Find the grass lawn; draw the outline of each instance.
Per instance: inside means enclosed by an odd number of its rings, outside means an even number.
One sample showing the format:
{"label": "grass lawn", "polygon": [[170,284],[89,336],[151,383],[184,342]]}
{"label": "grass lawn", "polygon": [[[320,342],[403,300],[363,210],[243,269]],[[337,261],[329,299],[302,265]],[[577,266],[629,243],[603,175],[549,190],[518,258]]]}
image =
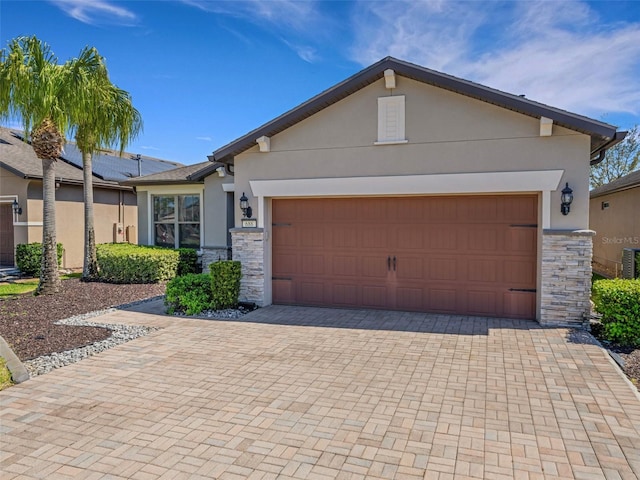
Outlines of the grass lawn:
{"label": "grass lawn", "polygon": [[2,390],[14,384],[13,383],[11,378],[11,374],[6,366],[6,362],[5,362],[4,358],[0,357],[0,390]]}
{"label": "grass lawn", "polygon": [[[19,280],[11,282],[0,283],[0,299],[4,299],[23,294],[35,291],[38,285],[39,281],[38,279],[26,279],[24,280]],[[71,278],[77,278],[81,277],[81,273],[63,274],[59,277],[63,280]]]}

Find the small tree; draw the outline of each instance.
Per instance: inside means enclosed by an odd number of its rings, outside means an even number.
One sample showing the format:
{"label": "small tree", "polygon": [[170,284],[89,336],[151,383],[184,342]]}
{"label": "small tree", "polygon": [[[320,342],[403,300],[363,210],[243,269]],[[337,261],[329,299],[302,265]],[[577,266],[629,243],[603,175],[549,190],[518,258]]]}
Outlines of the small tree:
{"label": "small tree", "polygon": [[636,124],[627,134],[624,140],[616,145],[607,150],[604,160],[591,168],[590,182],[591,188],[595,188],[607,184],[636,170],[640,167],[640,133]]}

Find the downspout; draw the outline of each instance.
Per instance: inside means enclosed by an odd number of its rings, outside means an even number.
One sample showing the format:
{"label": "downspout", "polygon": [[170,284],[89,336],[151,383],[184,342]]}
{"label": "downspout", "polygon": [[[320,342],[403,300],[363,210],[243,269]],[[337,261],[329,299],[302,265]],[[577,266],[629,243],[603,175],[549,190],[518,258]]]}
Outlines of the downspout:
{"label": "downspout", "polygon": [[592,156],[590,162],[590,166],[594,166],[598,164],[603,161],[607,150],[612,147],[621,142],[625,138],[628,133],[627,131],[623,131],[619,132],[615,132],[613,138],[603,146],[596,150],[597,158]]}

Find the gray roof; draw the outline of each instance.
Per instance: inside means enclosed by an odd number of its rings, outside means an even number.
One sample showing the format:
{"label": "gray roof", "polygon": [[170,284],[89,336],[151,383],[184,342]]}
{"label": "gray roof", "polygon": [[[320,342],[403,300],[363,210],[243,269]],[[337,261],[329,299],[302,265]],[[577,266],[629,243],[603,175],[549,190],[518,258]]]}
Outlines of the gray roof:
{"label": "gray roof", "polygon": [[233,157],[254,146],[256,139],[262,136],[273,136],[314,114],[382,78],[385,70],[392,69],[399,75],[483,101],[530,116],[537,118],[544,116],[551,119],[558,125],[589,135],[591,139],[591,151],[592,157],[624,138],[624,132],[616,132],[616,127],[590,118],[542,104],[517,95],[504,92],[391,57],[386,57],[280,116],[215,151],[208,157],[210,161],[229,163],[233,163]]}
{"label": "gray roof", "polygon": [[[183,166],[183,164],[141,155],[140,156],[140,162],[137,155],[124,152],[121,156],[119,152],[111,150],[103,150],[92,155],[92,168],[94,174],[105,180],[118,181],[123,181],[135,177],[142,175],[147,175],[165,171]],[[82,155],[74,142],[67,142],[62,155],[63,159],[70,163],[82,168]]]}
{"label": "gray roof", "polygon": [[157,185],[168,184],[195,183],[202,183],[205,176],[201,173],[212,169],[212,163],[207,161],[196,164],[185,166],[161,172],[134,178],[121,182],[122,185],[149,185],[153,184]]}
{"label": "gray roof", "polygon": [[[42,179],[42,161],[38,158],[29,144],[23,141],[19,132],[0,127],[0,166],[22,178],[29,179],[27,178]],[[83,184],[83,174],[82,169],[63,161],[58,161],[55,168],[55,173],[56,179],[63,183],[79,184]],[[94,175],[93,181],[96,186],[102,186],[114,188],[122,188],[116,182],[104,180]]]}
{"label": "gray roof", "polygon": [[591,198],[593,198],[631,188],[640,187],[640,170],[637,170],[613,181],[605,185],[593,189],[590,193]]}

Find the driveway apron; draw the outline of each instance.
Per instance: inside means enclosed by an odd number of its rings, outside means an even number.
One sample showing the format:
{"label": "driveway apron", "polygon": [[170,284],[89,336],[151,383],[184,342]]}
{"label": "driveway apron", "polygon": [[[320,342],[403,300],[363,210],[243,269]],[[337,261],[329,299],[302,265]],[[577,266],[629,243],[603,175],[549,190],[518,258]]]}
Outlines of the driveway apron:
{"label": "driveway apron", "polygon": [[543,329],[534,322],[393,312],[271,306],[252,313],[238,321],[198,320],[122,310],[93,319],[107,323],[131,323],[162,327],[149,335],[0,392],[0,478],[172,479],[191,478],[244,479],[462,479],[473,478],[502,479],[635,479],[640,477],[640,401],[637,392],[590,336],[567,329]]}

